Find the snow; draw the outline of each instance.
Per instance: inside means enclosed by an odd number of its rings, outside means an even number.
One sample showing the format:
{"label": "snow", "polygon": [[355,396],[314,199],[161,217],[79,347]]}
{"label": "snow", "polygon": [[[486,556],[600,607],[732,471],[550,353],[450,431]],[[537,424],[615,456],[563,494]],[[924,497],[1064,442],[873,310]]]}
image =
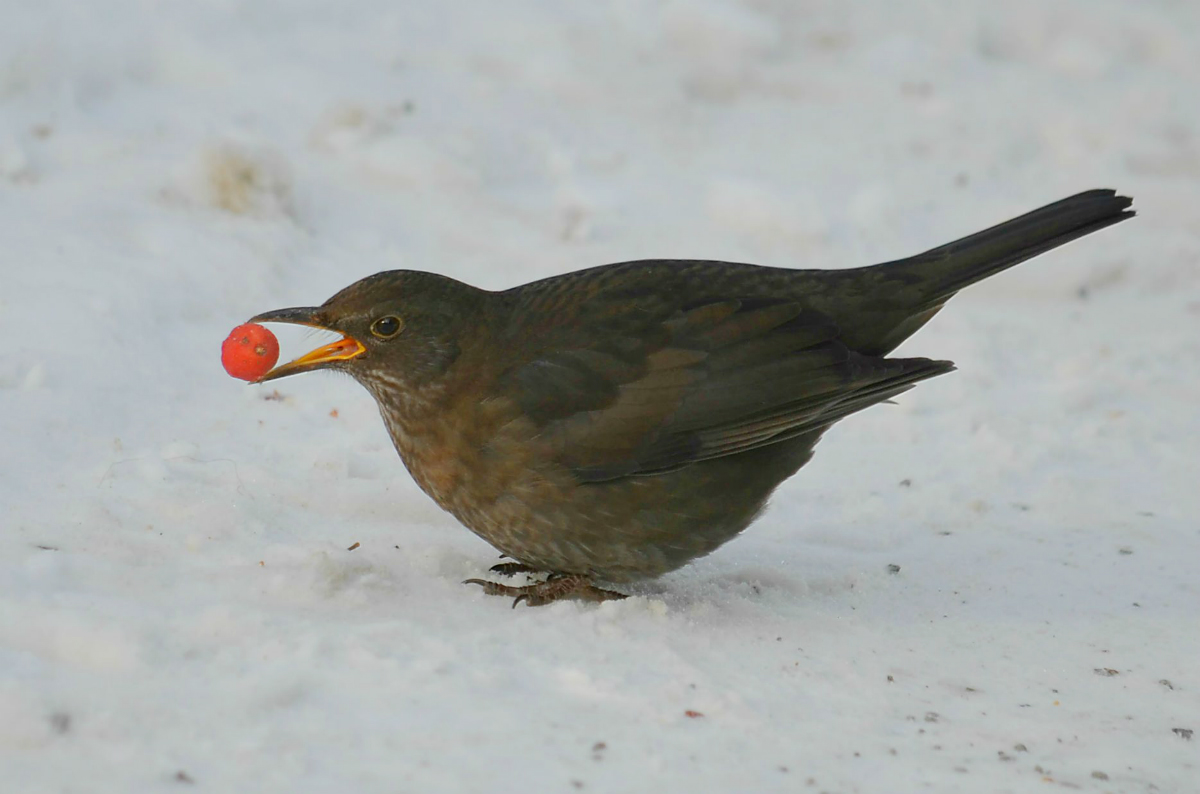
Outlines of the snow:
{"label": "snow", "polygon": [[[163,4],[43,0],[0,10],[0,326],[9,342],[0,356],[0,788],[7,792],[252,791],[456,792],[460,791],[1189,792],[1200,782],[1200,627],[1199,378],[1200,374],[1200,130],[1200,4],[1165,1],[1023,0],[945,4],[763,0],[413,3],[292,0]],[[899,352],[955,360],[961,369],[838,426],[744,537],[619,603],[518,608],[459,584],[496,562],[496,553],[440,511],[414,485],[395,456],[368,394],[347,378],[310,375],[256,389],[224,376],[217,351],[229,328],[262,310],[319,302],[355,279],[388,268],[432,269],[492,289],[607,261],[658,256],[719,258],[795,267],[850,267],[912,254],[1092,186],[1134,194],[1141,216],[971,288]],[[303,353],[320,337],[281,334],[285,356]]]}

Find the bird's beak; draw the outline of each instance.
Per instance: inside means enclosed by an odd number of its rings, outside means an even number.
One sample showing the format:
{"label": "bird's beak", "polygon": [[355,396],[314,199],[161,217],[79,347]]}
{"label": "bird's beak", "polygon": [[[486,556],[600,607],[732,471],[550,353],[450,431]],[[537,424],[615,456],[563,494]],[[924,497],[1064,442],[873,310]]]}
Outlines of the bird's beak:
{"label": "bird's beak", "polygon": [[[276,367],[251,383],[261,383],[290,375],[318,369],[334,362],[352,359],[365,352],[365,347],[355,339],[343,333],[343,338],[312,351],[292,361]],[[322,310],[315,307],[299,307],[270,311],[257,315],[248,321],[254,323],[273,322],[303,325],[324,330],[334,330],[322,321]]]}

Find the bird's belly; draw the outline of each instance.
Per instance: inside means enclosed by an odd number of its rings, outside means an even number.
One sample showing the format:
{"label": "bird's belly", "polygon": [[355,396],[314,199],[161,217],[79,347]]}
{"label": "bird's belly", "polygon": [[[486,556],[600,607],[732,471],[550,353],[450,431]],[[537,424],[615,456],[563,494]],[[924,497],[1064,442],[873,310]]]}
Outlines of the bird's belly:
{"label": "bird's belly", "polygon": [[759,515],[773,489],[807,462],[819,433],[744,453],[700,462],[667,473],[580,484],[573,474],[528,443],[507,443],[495,435],[491,444],[464,444],[447,430],[416,439],[390,428],[402,458],[421,488],[469,529],[512,559],[548,572],[585,574],[614,582],[653,578],[711,552],[746,528]]}
{"label": "bird's belly", "polygon": [[487,502],[452,499],[444,506],[466,526],[508,556],[527,565],[551,572],[588,574],[607,581],[618,582],[650,578],[666,573],[709,553],[744,530],[763,509],[771,492],[782,480],[794,473],[809,455],[782,455],[778,448],[772,453],[754,453],[695,464],[671,473],[580,485],[566,473],[539,473],[513,481],[510,487]]}

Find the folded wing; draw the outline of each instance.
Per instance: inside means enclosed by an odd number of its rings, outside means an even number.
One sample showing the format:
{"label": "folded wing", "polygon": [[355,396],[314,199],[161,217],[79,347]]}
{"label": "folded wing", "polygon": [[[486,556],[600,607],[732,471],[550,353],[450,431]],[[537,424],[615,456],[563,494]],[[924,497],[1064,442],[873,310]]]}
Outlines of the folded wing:
{"label": "folded wing", "polygon": [[634,316],[609,328],[629,327],[629,332],[598,335],[595,342],[576,339],[546,349],[503,376],[503,387],[525,416],[537,425],[539,437],[582,483],[663,473],[704,460],[737,454],[825,428],[844,417],[903,392],[917,382],[954,369],[951,363],[920,358],[890,359],[854,353],[839,340],[837,327],[826,317],[787,300],[720,300],[681,308],[662,318]]}

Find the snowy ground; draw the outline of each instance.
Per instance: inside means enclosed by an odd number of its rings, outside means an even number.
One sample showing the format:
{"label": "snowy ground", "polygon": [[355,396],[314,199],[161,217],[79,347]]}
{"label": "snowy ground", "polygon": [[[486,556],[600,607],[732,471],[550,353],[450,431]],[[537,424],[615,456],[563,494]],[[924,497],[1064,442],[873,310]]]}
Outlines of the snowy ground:
{"label": "snowy ground", "polygon": [[[5,792],[453,792],[457,791],[1192,792],[1199,791],[1200,663],[1200,413],[1200,102],[1200,4],[1079,0],[901,4],[829,0],[320,2],[5,2],[0,7],[0,361],[0,788]],[[956,360],[961,369],[839,426],[745,537],[622,603],[518,609],[458,583],[494,564],[497,554],[420,494],[393,453],[369,396],[349,379],[313,375],[258,389],[227,378],[217,360],[227,329],[260,310],[321,301],[356,278],[387,268],[433,269],[492,289],[601,262],[656,256],[723,258],[784,266],[849,267],[915,253],[1084,188],[1114,187],[1135,196],[1141,217],[1020,267],[961,296],[900,352]],[[307,350],[300,335],[284,338],[286,356]]]}

